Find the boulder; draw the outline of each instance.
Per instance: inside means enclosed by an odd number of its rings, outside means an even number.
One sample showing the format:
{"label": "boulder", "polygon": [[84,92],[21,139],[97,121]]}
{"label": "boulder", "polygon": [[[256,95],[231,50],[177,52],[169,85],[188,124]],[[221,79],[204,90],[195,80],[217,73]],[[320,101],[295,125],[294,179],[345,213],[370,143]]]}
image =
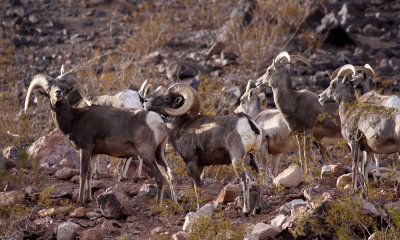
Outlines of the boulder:
{"label": "boulder", "polygon": [[216,200],[216,202],[225,204],[229,202],[233,202],[237,196],[238,197],[241,193],[242,189],[240,186],[241,185],[228,184],[222,189]]}
{"label": "boulder", "polygon": [[279,227],[277,228],[282,229],[282,226],[285,222],[287,218],[285,215],[281,214],[279,214],[279,215],[275,217],[275,218],[271,220],[271,225],[274,226]]}
{"label": "boulder", "polygon": [[190,232],[190,225],[197,219],[201,217],[212,217],[213,211],[213,205],[212,203],[208,203],[203,206],[196,212],[190,212],[186,215],[185,220],[183,227],[183,231]]}
{"label": "boulder", "polygon": [[28,154],[35,158],[39,158],[41,165],[44,163],[48,163],[50,166],[55,164],[65,158],[72,162],[74,164],[75,168],[79,169],[80,165],[79,156],[72,146],[58,129],[55,129],[47,135],[41,137],[30,146],[28,150]]}
{"label": "boulder", "polygon": [[344,174],[345,174],[345,168],[343,165],[337,164],[329,164],[331,165],[326,165],[321,168],[321,178],[325,178],[335,176],[333,177],[338,177]]}
{"label": "boulder", "polygon": [[132,209],[129,198],[123,193],[112,187],[110,187],[103,193],[98,196],[96,200],[101,212],[105,217],[110,218],[118,219],[132,214]]}
{"label": "boulder", "polygon": [[275,177],[273,181],[275,185],[278,185],[283,186],[288,188],[295,187],[301,183],[302,179],[301,180],[302,174],[301,167],[298,165],[292,165],[281,173],[276,177]]}
{"label": "boulder", "polygon": [[56,171],[55,176],[57,179],[66,180],[70,179],[72,177],[80,174],[80,170],[76,169],[72,169],[72,168],[65,167],[65,168],[60,169]]}
{"label": "boulder", "polygon": [[316,187],[311,187],[304,190],[304,196],[307,200],[312,201],[313,201],[321,197],[323,193],[327,191],[328,190],[325,186],[318,184],[320,185],[314,186]]}
{"label": "boulder", "polygon": [[73,239],[74,236],[79,227],[80,226],[72,222],[64,222],[59,225],[57,229],[57,240],[69,240]]}
{"label": "boulder", "polygon": [[252,240],[256,240],[263,239],[273,238],[282,231],[279,227],[268,224],[262,223],[257,223],[253,228],[252,232],[246,236],[245,237],[244,239]]}
{"label": "boulder", "polygon": [[308,203],[301,199],[295,199],[291,201],[286,203],[280,207],[279,212],[281,214],[287,214],[291,213],[292,210],[298,208],[298,207],[307,205]]}
{"label": "boulder", "polygon": [[85,218],[87,213],[88,213],[88,209],[87,209],[84,207],[77,207],[79,208],[75,208],[69,215],[70,217],[77,218]]}
{"label": "boulder", "polygon": [[25,198],[25,193],[21,191],[17,190],[13,191],[7,192],[0,192],[0,207],[3,207],[12,206],[23,202]]}

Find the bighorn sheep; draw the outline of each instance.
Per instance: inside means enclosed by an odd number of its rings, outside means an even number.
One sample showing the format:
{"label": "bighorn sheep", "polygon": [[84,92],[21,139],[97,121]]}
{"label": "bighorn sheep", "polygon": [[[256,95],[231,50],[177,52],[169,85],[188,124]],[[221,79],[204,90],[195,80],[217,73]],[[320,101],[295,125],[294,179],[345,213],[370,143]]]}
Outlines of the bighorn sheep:
{"label": "bighorn sheep", "polygon": [[307,173],[307,165],[306,161],[310,156],[312,137],[314,136],[317,141],[323,141],[327,143],[334,144],[341,138],[340,133],[340,128],[339,123],[334,121],[340,121],[335,114],[338,104],[329,104],[325,106],[321,106],[318,102],[318,95],[312,92],[305,90],[297,90],[293,89],[289,71],[284,67],[288,64],[292,64],[296,61],[300,61],[311,67],[307,60],[303,56],[290,55],[286,52],[282,52],[274,59],[272,64],[267,69],[266,73],[258,79],[256,84],[259,88],[266,87],[271,87],[274,96],[274,100],[276,105],[283,117],[289,129],[296,137],[299,149],[300,162]]}
{"label": "bighorn sheep", "polygon": [[[25,112],[27,109],[34,89],[40,89],[43,95],[49,98],[53,121],[57,127],[80,154],[80,184],[78,204],[82,205],[92,200],[91,187],[91,181],[93,170],[95,163],[93,155],[101,154],[105,154],[116,157],[124,157],[141,156],[145,165],[149,168],[151,173],[156,179],[158,189],[158,193],[156,197],[158,202],[162,201],[163,195],[164,178],[168,181],[171,189],[172,197],[176,202],[175,190],[172,181],[173,176],[168,170],[164,150],[168,138],[166,126],[159,114],[141,109],[128,109],[116,108],[108,106],[94,105],[88,100],[80,83],[71,72],[67,72],[54,79],[54,78],[40,74],[35,76],[29,86],[25,101]],[[69,91],[77,89],[87,103],[88,107],[80,108],[72,107],[67,100],[66,97]]]}
{"label": "bighorn sheep", "polygon": [[[266,170],[268,154],[270,154],[272,159],[271,164],[271,172],[273,177],[277,177],[280,159],[283,153],[291,152],[298,150],[298,145],[295,136],[291,133],[278,109],[268,109],[261,112],[261,101],[265,99],[265,94],[251,88],[252,82],[251,79],[247,84],[245,93],[240,97],[240,105],[235,109],[235,113],[243,112],[250,116],[261,127],[263,134],[263,143],[262,154],[265,159],[262,163],[264,170]],[[320,142],[314,142],[318,147],[322,156],[326,162],[331,161],[330,157],[325,148]],[[318,139],[323,142],[324,139]]]}
{"label": "bighorn sheep", "polygon": [[[355,90],[356,97],[362,101],[368,103],[376,105],[381,106],[396,108],[400,108],[400,97],[395,95],[387,96],[381,95],[371,90],[371,86],[375,77],[375,72],[369,64],[365,64],[364,66],[354,66],[355,73],[352,82],[358,84],[353,86]],[[379,166],[380,159],[379,154],[373,154],[370,152],[364,152],[364,157],[361,170],[363,174],[365,179],[368,180],[368,175],[367,163],[374,155],[376,167],[376,172],[374,176],[375,182],[379,182],[380,176],[381,176]],[[332,74],[331,79],[332,80],[336,78],[338,73],[341,68],[337,68]],[[345,65],[346,67],[350,67],[350,65]]]}
{"label": "bighorn sheep", "polygon": [[[250,178],[245,168],[245,164],[249,165],[259,172],[258,164],[252,153],[259,151],[261,144],[261,130],[256,123],[243,113],[221,116],[199,115],[201,105],[201,101],[198,92],[191,87],[185,84],[178,83],[171,86],[164,94],[150,98],[145,100],[144,106],[146,110],[154,111],[166,117],[166,122],[170,141],[176,150],[182,157],[189,169],[190,174],[194,181],[194,185],[197,198],[197,205],[199,208],[199,187],[201,183],[200,175],[204,166],[213,165],[229,164],[232,163],[236,174],[240,177],[243,187],[243,193],[244,201],[243,212],[247,215],[250,211],[250,191],[252,184]],[[261,192],[259,186],[255,186],[257,190],[257,197],[254,212],[259,212],[261,208]]]}
{"label": "bighorn sheep", "polygon": [[[103,95],[89,95],[88,98],[93,104],[99,105],[116,107],[125,108],[129,108],[142,109],[144,98],[148,93],[150,86],[151,85],[147,85],[147,78],[142,84],[140,90],[136,91],[127,89],[116,93]],[[71,105],[75,107],[86,107],[88,106],[86,102],[79,93],[79,92],[75,90],[68,93],[66,98]],[[125,179],[126,179],[128,170],[133,157],[130,158],[126,159],[125,158],[123,166],[122,173],[118,176],[117,181],[120,182]],[[137,155],[138,161],[138,165],[136,173],[132,180],[134,182],[141,178],[142,174],[142,170],[143,160]],[[100,176],[99,166],[99,156],[96,157],[95,175]],[[84,69],[94,71],[90,68],[86,67],[75,67],[68,72],[75,72]],[[60,75],[66,73],[66,69],[65,65],[61,65]]]}
{"label": "bighorn sheep", "polygon": [[[337,77],[331,80],[330,85],[324,92],[319,95],[319,100],[322,105],[332,102],[339,102],[339,114],[342,128],[341,129],[342,134],[348,143],[351,149],[353,160],[352,168],[354,173],[356,173],[356,168],[359,162],[359,157],[360,149],[369,153],[384,154],[398,153],[400,150],[400,113],[398,109],[394,108],[389,108],[373,104],[367,101],[369,96],[365,94],[356,99],[356,88],[362,79],[356,76],[356,69],[351,65],[344,65],[338,72]],[[353,189],[357,191],[357,174],[353,175]]]}

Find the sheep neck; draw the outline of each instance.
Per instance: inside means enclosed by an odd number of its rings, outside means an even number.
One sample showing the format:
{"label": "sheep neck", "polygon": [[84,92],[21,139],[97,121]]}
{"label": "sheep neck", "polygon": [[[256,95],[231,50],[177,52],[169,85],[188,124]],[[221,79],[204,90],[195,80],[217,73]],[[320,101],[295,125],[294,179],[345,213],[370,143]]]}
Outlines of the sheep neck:
{"label": "sheep neck", "polygon": [[73,112],[71,107],[65,99],[63,99],[61,105],[57,107],[52,106],[52,117],[54,122],[56,126],[63,134],[67,134],[71,132],[71,123],[74,117],[73,116]]}
{"label": "sheep neck", "polygon": [[296,115],[296,105],[294,101],[295,101],[296,91],[292,89],[290,85],[285,85],[287,86],[272,87],[273,94],[274,98],[274,101],[278,109],[279,109],[283,116],[287,116]]}

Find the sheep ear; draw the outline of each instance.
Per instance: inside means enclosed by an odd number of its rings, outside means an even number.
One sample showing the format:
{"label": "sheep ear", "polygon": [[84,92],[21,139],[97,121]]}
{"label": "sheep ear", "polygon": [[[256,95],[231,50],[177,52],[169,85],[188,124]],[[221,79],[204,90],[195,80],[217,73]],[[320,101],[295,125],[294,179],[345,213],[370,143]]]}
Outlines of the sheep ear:
{"label": "sheep ear", "polygon": [[50,97],[48,93],[43,89],[39,89],[35,90],[35,95],[36,93],[46,97],[49,98]]}
{"label": "sheep ear", "polygon": [[176,105],[180,105],[181,101],[182,103],[183,97],[180,96],[175,99],[175,103]]}

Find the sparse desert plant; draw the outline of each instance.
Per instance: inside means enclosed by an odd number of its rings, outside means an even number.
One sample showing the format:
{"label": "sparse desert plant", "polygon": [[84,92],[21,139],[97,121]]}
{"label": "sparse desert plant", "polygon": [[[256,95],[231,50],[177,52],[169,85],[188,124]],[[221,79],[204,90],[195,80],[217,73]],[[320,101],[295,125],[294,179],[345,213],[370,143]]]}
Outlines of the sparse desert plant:
{"label": "sparse desert plant", "polygon": [[242,239],[246,233],[245,226],[237,226],[232,224],[228,219],[224,217],[222,210],[221,212],[218,212],[211,217],[204,216],[200,216],[194,220],[190,226],[191,230],[189,234],[191,239],[194,240],[212,239],[215,240],[237,240]]}

